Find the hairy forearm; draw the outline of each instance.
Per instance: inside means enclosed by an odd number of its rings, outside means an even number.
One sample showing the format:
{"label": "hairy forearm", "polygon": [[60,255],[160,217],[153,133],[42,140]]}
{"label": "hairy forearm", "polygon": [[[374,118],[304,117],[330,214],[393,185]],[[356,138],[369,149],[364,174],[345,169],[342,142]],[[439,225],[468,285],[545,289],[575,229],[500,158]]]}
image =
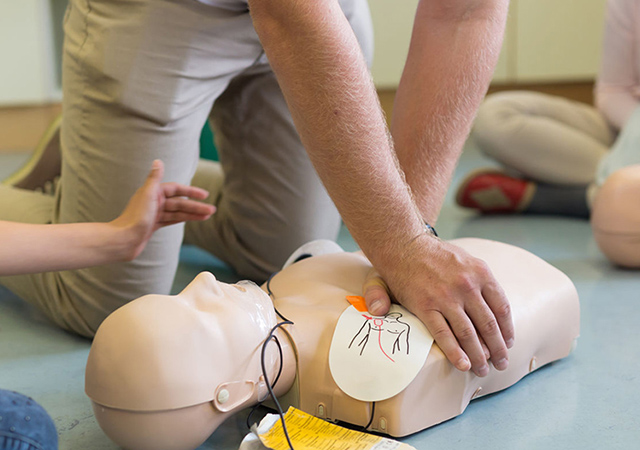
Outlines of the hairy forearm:
{"label": "hairy forearm", "polygon": [[336,1],[290,1],[255,2],[250,5],[256,29],[281,86],[301,138],[317,171],[355,239],[373,263],[390,264],[389,253],[400,253],[402,247],[422,231],[421,220],[396,162],[392,146],[371,78],[355,37]]}
{"label": "hairy forearm", "polygon": [[19,274],[67,270],[110,263],[129,259],[131,240],[128,231],[105,223],[92,223],[49,225],[38,225],[7,222],[0,222],[0,275],[15,275]]}
{"label": "hairy forearm", "polygon": [[[403,91],[396,107],[401,109],[398,120],[409,122],[394,128],[394,137],[403,148],[402,162],[409,173],[424,212],[419,211],[396,163],[395,155],[368,71],[353,35],[335,0],[249,0],[256,29],[280,84],[303,142],[318,172],[354,237],[399,301],[424,322],[449,360],[460,370],[473,369],[477,376],[485,376],[489,371],[484,343],[495,367],[503,371],[507,366],[507,347],[513,344],[513,327],[507,299],[485,264],[452,245],[429,237],[423,232],[422,215],[430,220],[436,216],[460,146],[489,78],[495,55],[487,56],[480,63],[465,40],[484,32],[492,36],[499,33],[504,20],[495,19],[492,8],[485,10],[483,0],[426,0],[440,7],[432,10],[422,5],[419,20],[425,20],[412,45],[410,66],[405,71]],[[365,291],[369,312],[382,315],[389,310],[389,296],[380,297],[378,288]],[[491,48],[497,53],[500,38],[495,38],[494,46],[480,46],[486,52]],[[466,70],[477,70],[482,75],[469,75]],[[426,191],[432,182],[438,186],[431,192]],[[493,1],[506,7],[506,0]],[[464,7],[470,3],[477,6],[469,10]],[[469,35],[466,23],[475,31]],[[415,95],[415,100],[401,97]],[[377,290],[377,299],[370,294]],[[440,39],[450,40],[440,45]],[[446,67],[460,64],[461,68]]]}
{"label": "hairy forearm", "polygon": [[398,157],[423,218],[431,223],[436,221],[462,147],[468,135],[475,113],[487,90],[500,51],[509,0],[422,0],[418,7],[408,58],[396,97],[392,122],[392,132]]}

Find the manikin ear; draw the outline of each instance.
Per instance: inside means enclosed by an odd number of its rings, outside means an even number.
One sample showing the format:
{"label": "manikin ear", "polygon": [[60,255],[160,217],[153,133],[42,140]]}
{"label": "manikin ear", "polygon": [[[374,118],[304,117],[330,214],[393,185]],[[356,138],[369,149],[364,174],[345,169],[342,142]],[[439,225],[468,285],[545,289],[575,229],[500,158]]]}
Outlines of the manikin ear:
{"label": "manikin ear", "polygon": [[242,407],[255,396],[257,386],[255,382],[248,380],[244,381],[230,382],[220,384],[216,389],[213,404],[218,411],[222,412],[229,412]]}
{"label": "manikin ear", "polygon": [[215,408],[219,411],[225,413],[251,406],[259,402],[265,401],[270,394],[263,375],[260,375],[258,383],[250,380],[222,383],[216,388],[214,398],[212,402]]}

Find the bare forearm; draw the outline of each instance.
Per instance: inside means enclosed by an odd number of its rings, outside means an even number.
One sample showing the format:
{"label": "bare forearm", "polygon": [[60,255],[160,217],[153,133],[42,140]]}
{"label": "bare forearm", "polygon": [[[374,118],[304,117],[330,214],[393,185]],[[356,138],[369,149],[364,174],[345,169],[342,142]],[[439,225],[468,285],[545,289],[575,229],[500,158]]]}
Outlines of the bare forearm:
{"label": "bare forearm", "polygon": [[392,119],[392,133],[400,162],[424,219],[431,223],[436,220],[453,173],[456,163],[478,107],[485,94],[500,51],[509,0],[422,0],[419,4],[408,58],[397,94]]}
{"label": "bare forearm", "polygon": [[356,39],[340,9],[337,1],[274,1],[271,5],[278,4],[282,10],[259,1],[251,6],[254,23],[290,108],[301,138],[318,172],[354,237],[374,263],[390,263],[389,252],[393,253],[422,231],[421,220],[398,167],[374,87]]}
{"label": "bare forearm", "polygon": [[0,275],[12,275],[51,271],[68,270],[126,260],[131,246],[126,230],[104,223],[65,224],[59,225],[37,225],[7,222],[0,222]]}
{"label": "bare forearm", "polygon": [[[494,366],[500,370],[507,368],[507,346],[513,343],[513,327],[507,299],[485,264],[451,245],[423,234],[422,215],[430,219],[436,216],[457,155],[451,151],[459,148],[491,72],[491,67],[478,68],[464,38],[469,36],[458,21],[453,33],[437,16],[423,24],[436,26],[425,49],[412,50],[413,63],[403,81],[404,96],[410,96],[413,86],[417,99],[399,99],[402,112],[399,118],[409,123],[394,129],[398,141],[409,150],[403,150],[403,162],[416,187],[424,214],[419,211],[396,163],[395,156],[371,80],[353,34],[335,0],[249,0],[256,29],[288,103],[301,138],[319,174],[355,238],[398,300],[425,323],[450,361],[461,371],[472,367],[478,376],[487,375],[489,368],[479,335],[489,349]],[[369,311],[381,316],[388,311],[389,298],[372,298],[366,293]],[[458,82],[470,82],[461,76],[470,69],[479,70],[482,75],[473,88],[456,86]],[[490,23],[497,34],[501,27],[494,17],[481,20],[473,13],[465,18],[476,26]],[[474,0],[427,0],[441,5],[443,13],[451,13],[450,4],[468,4]],[[432,181],[437,179],[436,200],[429,200],[426,191]],[[424,60],[436,56],[439,50],[468,52],[463,55],[440,54],[436,61]],[[431,40],[446,37],[454,41],[443,48]],[[445,122],[456,119],[450,131],[442,132]],[[446,68],[463,62],[468,65],[463,69]],[[483,61],[496,63],[494,54]],[[496,4],[506,6],[506,0],[495,0]],[[438,82],[447,82],[444,86],[430,86]],[[425,38],[423,27],[417,39]],[[408,146],[416,138],[420,145]],[[409,167],[413,160],[421,166]],[[427,181],[419,179],[422,170]],[[428,74],[434,67],[438,74]],[[437,126],[429,123],[438,118]],[[455,75],[460,79],[444,79]],[[438,173],[443,167],[447,174]]]}
{"label": "bare forearm", "polygon": [[87,223],[44,225],[0,221],[0,276],[51,271],[59,271],[133,260],[142,252],[156,229],[190,220],[207,220],[213,213],[216,207],[199,202],[208,196],[208,192],[199,188],[170,182],[161,184],[165,165],[159,160],[155,160],[144,184],[137,190],[120,216],[108,223]]}

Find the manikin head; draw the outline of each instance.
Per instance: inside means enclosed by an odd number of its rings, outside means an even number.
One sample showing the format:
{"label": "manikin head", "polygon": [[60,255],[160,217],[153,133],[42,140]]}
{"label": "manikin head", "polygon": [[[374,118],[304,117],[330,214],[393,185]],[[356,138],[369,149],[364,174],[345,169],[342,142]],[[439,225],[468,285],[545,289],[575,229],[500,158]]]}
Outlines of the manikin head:
{"label": "manikin head", "polygon": [[603,253],[614,263],[624,267],[635,268],[640,268],[640,164],[620,169],[609,176],[596,195],[593,204],[591,220],[594,238]]}
{"label": "manikin head", "polygon": [[[276,316],[268,295],[252,282],[231,285],[217,281],[212,274],[203,271],[177,296],[149,295],[123,306],[106,319],[95,336],[86,368],[86,392],[92,401],[95,415],[101,427],[112,440],[127,450],[171,450],[196,448],[231,414],[266,397],[267,389],[261,375],[260,360],[261,346],[276,323]],[[269,345],[265,362],[271,382],[280,363],[277,349]]]}

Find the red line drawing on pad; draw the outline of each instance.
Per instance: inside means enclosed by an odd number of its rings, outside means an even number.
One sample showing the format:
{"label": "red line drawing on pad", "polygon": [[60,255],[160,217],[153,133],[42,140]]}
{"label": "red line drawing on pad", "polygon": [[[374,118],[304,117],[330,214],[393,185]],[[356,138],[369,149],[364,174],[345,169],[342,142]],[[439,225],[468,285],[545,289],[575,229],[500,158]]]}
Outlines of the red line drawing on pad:
{"label": "red line drawing on pad", "polygon": [[395,361],[390,354],[393,355],[397,352],[405,352],[409,355],[409,343],[410,325],[402,321],[402,313],[398,312],[391,312],[383,317],[374,317],[369,315],[364,302],[364,298],[359,296],[348,296],[347,299],[360,313],[364,319],[364,322],[349,344],[348,348],[352,348],[355,341],[360,350],[359,355],[362,356],[367,347],[371,337],[371,333],[377,333],[377,346],[384,356],[394,363]]}

